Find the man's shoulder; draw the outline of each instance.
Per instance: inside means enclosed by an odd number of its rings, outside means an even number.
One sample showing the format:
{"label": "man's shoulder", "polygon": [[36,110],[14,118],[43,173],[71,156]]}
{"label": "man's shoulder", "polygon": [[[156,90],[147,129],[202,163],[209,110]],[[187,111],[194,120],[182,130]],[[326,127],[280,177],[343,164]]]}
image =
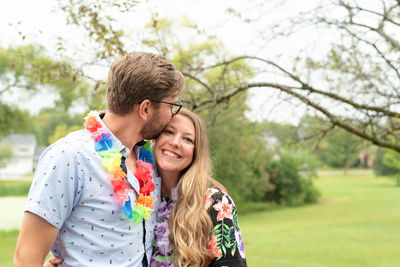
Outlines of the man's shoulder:
{"label": "man's shoulder", "polygon": [[88,143],[92,143],[92,139],[90,137],[90,133],[83,129],[81,130],[74,131],[68,134],[64,137],[59,139],[52,145],[53,147],[62,146],[66,146],[77,149],[84,148]]}
{"label": "man's shoulder", "polygon": [[54,143],[47,147],[42,154],[41,158],[46,155],[56,155],[58,154],[67,156],[72,154],[84,152],[85,150],[89,150],[93,149],[93,142],[88,132],[84,130],[78,130],[68,134],[64,137],[59,139]]}

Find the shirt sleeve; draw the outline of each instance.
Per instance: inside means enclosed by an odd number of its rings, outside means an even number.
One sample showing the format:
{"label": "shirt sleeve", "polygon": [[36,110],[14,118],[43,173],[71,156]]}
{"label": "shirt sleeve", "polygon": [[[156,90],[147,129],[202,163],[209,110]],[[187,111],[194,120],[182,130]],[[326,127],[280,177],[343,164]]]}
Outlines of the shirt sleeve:
{"label": "shirt sleeve", "polygon": [[73,208],[77,203],[83,189],[83,169],[79,168],[78,152],[69,144],[61,141],[59,141],[45,150],[41,156],[38,163],[28,196],[24,210],[35,214],[41,217],[57,228],[60,229],[65,220],[68,218]]}
{"label": "shirt sleeve", "polygon": [[224,266],[236,267],[243,266],[247,266],[245,255],[244,247],[238,221],[237,211],[233,202],[229,195],[226,192],[218,191],[211,196],[212,203],[208,211],[209,214],[213,222],[213,228],[211,234],[211,239],[209,243],[209,247],[212,251],[214,258],[209,266],[215,267]]}

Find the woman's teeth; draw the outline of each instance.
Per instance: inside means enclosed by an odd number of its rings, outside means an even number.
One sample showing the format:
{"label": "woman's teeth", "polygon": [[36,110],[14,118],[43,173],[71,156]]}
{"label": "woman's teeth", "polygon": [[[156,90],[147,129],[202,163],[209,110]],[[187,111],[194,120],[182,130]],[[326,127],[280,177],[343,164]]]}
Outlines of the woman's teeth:
{"label": "woman's teeth", "polygon": [[180,157],[178,155],[169,151],[164,151],[163,154],[170,157],[178,159]]}

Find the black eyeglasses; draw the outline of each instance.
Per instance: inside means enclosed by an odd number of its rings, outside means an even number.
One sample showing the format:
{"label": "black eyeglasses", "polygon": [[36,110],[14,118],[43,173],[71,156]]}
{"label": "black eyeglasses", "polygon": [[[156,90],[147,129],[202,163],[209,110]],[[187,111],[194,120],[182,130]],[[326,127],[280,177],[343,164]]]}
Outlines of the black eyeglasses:
{"label": "black eyeglasses", "polygon": [[150,100],[150,102],[162,103],[169,104],[171,107],[171,112],[173,116],[179,113],[179,112],[183,105],[183,103],[179,100],[175,103],[168,102],[159,100]]}

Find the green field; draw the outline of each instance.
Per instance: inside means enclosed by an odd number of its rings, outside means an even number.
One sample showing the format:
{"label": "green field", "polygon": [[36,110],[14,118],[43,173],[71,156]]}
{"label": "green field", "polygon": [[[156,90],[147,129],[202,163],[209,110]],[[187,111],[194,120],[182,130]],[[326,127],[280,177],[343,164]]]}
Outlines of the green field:
{"label": "green field", "polygon": [[28,194],[32,180],[0,180],[0,197],[9,196],[25,196]]}
{"label": "green field", "polygon": [[[369,172],[361,171],[354,171],[345,176],[340,172],[324,172],[315,182],[323,194],[319,204],[295,208],[274,208],[261,212],[239,215],[240,223],[245,244],[248,266],[254,267],[263,266],[400,266],[400,187],[396,187],[393,179],[383,178],[376,178]],[[12,266],[12,256],[18,231],[10,232],[0,232],[0,266]]]}
{"label": "green field", "polygon": [[356,173],[343,176],[341,172],[325,173],[315,182],[322,193],[322,198],[319,204],[297,208],[289,208],[269,211],[240,217],[240,222],[245,241],[245,245],[249,266],[400,266],[400,187],[396,187],[393,179],[381,178],[375,178],[370,172]]}
{"label": "green field", "polygon": [[18,230],[14,230],[10,231],[0,231],[0,252],[1,250],[0,257],[0,266],[3,267],[12,267],[13,265],[13,256],[18,235]]}

